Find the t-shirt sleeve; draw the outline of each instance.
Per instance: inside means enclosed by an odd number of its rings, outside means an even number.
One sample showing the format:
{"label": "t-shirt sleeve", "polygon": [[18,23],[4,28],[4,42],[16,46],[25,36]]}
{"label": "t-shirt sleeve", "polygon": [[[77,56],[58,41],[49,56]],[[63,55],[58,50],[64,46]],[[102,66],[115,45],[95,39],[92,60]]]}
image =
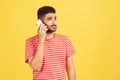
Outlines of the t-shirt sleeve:
{"label": "t-shirt sleeve", "polygon": [[34,53],[34,49],[33,44],[31,39],[27,39],[25,43],[25,62],[28,63],[30,57],[32,57]]}
{"label": "t-shirt sleeve", "polygon": [[69,38],[65,36],[64,39],[64,40],[66,47],[66,56],[67,58],[71,56],[75,53],[75,51],[71,42]]}

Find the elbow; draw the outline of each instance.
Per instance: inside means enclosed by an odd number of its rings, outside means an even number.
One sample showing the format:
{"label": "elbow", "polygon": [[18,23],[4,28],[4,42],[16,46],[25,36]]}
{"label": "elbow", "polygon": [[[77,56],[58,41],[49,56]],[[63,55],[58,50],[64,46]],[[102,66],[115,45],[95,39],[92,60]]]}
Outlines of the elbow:
{"label": "elbow", "polygon": [[75,68],[74,67],[73,65],[69,65],[68,67],[67,65],[67,70],[71,70]]}
{"label": "elbow", "polygon": [[40,71],[41,70],[41,66],[40,65],[36,65],[30,64],[30,68],[31,67],[33,71]]}
{"label": "elbow", "polygon": [[32,67],[33,71],[40,71],[42,69],[39,67]]}

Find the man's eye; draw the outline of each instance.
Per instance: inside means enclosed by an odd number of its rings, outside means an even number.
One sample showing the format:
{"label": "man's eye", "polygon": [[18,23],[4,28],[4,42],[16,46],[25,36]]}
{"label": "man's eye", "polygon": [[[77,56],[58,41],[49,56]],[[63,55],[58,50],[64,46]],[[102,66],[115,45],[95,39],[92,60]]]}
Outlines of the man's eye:
{"label": "man's eye", "polygon": [[51,20],[52,18],[51,17],[46,20]]}

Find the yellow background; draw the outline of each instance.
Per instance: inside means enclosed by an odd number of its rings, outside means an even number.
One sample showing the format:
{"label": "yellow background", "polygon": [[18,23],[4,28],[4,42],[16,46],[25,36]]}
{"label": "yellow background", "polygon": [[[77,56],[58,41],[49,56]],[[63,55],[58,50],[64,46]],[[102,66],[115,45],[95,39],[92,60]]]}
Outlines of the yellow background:
{"label": "yellow background", "polygon": [[77,53],[74,56],[74,63],[76,68],[77,80],[120,80],[120,27],[120,1],[118,0],[0,0],[0,80],[32,80],[32,71],[30,67],[24,62],[24,57],[25,41],[27,38],[36,34],[37,28],[35,24],[37,20],[37,16],[36,16],[38,8],[44,5],[51,5],[56,8],[57,12],[57,24],[58,26],[57,33],[66,35],[70,38]]}

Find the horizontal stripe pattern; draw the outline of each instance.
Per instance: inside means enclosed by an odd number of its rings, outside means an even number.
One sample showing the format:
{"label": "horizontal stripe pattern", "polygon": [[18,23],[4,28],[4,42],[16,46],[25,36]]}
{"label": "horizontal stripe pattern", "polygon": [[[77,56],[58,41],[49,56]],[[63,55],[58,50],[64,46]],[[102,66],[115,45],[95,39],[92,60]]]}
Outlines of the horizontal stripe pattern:
{"label": "horizontal stripe pattern", "polygon": [[[33,72],[33,80],[65,80],[66,63],[66,58],[71,56],[74,52],[75,54],[75,52],[69,39],[67,39],[69,38],[63,35],[55,34],[54,33],[54,37],[52,39],[48,39],[44,41],[44,49],[43,62],[42,67],[40,71],[37,71]],[[25,55],[26,63],[30,57],[33,56],[34,56],[34,54],[36,50],[37,46],[38,37],[37,35],[35,36],[30,38],[26,40],[26,53]]]}

